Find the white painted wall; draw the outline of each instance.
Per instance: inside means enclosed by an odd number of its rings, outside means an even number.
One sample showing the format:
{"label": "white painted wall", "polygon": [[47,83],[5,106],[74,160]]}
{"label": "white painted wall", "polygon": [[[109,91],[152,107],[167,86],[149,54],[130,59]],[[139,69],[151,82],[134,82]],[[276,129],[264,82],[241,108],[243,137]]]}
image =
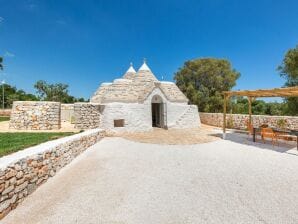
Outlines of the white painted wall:
{"label": "white painted wall", "polygon": [[[108,130],[119,131],[119,132],[124,131],[132,132],[139,131],[148,131],[152,129],[151,112],[151,106],[149,110],[148,105],[134,103],[110,103],[106,104],[103,110],[102,122],[100,127],[104,128]],[[124,119],[125,121],[124,127],[114,127],[114,119]]]}
{"label": "white painted wall", "polygon": [[158,103],[160,103],[159,99],[161,98],[163,103],[166,103],[167,111],[167,124],[168,128],[194,128],[199,127],[201,123],[197,107],[196,105],[189,105],[185,102],[183,103],[175,102],[175,103],[168,101],[166,97],[163,93],[159,88],[155,88],[152,92],[147,98],[144,103],[149,105],[150,110],[151,112],[151,106],[152,98],[154,103],[155,102],[155,98],[153,97],[157,95],[161,97],[157,97]]}
{"label": "white painted wall", "polygon": [[179,118],[175,120],[175,121],[170,128],[175,128],[179,129],[188,128],[196,128],[201,126],[200,118],[199,115],[198,110],[196,105],[185,105],[185,110]]}
{"label": "white painted wall", "polygon": [[[167,109],[167,122],[168,128],[194,128],[200,126],[200,120],[197,108],[197,106],[193,105],[189,105],[186,103],[173,103],[168,101],[163,93],[159,88],[155,88],[148,96],[144,102],[145,103],[112,103],[106,104],[102,112],[102,122],[100,127],[108,130],[117,131],[126,131],[130,132],[141,131],[147,131],[152,130],[152,120],[151,103],[162,103],[160,102],[166,103]],[[124,127],[114,127],[114,119],[124,119],[125,123]]]}

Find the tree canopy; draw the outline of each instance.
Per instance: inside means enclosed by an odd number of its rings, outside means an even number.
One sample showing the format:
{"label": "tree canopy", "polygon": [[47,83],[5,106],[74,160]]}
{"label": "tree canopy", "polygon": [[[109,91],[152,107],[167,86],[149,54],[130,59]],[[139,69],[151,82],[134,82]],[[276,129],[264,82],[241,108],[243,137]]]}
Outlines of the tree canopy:
{"label": "tree canopy", "polygon": [[66,84],[60,83],[50,84],[45,81],[41,80],[40,80],[35,83],[34,87],[37,91],[38,96],[41,100],[48,101],[55,101],[63,103],[64,103],[85,102],[84,98],[75,98],[75,97],[68,94],[68,85]]}
{"label": "tree canopy", "polygon": [[[280,76],[286,79],[285,86],[291,87],[292,86],[298,86],[298,44],[295,48],[291,49],[289,49],[285,55],[285,56],[281,65],[277,68],[280,73]],[[286,106],[287,114],[292,115],[298,115],[298,98],[296,97],[290,97],[285,99],[287,103]]]}
{"label": "tree canopy", "polygon": [[225,59],[207,58],[203,58],[187,61],[185,62],[183,67],[178,70],[175,74],[174,78],[178,87],[183,91],[192,103],[198,105],[200,111],[205,112],[222,112],[223,106],[223,98],[222,91],[226,91],[231,90],[232,87],[236,85],[236,80],[240,77],[240,73],[234,69],[229,61]]}
{"label": "tree canopy", "polygon": [[[256,115],[265,115],[263,114],[270,115],[286,115],[286,111],[285,110],[286,106],[286,102],[266,102],[262,100],[253,100],[252,103],[252,113]],[[247,114],[248,112],[248,101],[246,97],[231,97],[230,102],[228,106],[228,111],[229,113],[238,114]]]}
{"label": "tree canopy", "polygon": [[[5,108],[11,108],[13,103],[13,101],[36,101],[40,100],[53,101],[57,101],[63,103],[85,102],[85,98],[77,98],[68,94],[68,85],[60,83],[56,84],[49,84],[44,81],[39,81],[35,83],[35,88],[37,88],[39,92],[37,97],[35,94],[27,93],[23,90],[7,84],[0,85],[0,89],[2,90],[3,85],[4,85],[4,104]],[[1,91],[0,90],[0,102],[2,102],[2,96],[3,92]]]}
{"label": "tree canopy", "polygon": [[[0,88],[2,91],[3,85],[4,85],[5,94],[4,95],[4,106],[5,108],[9,108],[12,107],[13,101],[33,101],[40,100],[35,95],[28,93],[21,89],[18,90],[17,88],[10,85],[9,84],[2,84],[1,86],[0,84]],[[2,103],[3,92],[0,91],[0,99]]]}

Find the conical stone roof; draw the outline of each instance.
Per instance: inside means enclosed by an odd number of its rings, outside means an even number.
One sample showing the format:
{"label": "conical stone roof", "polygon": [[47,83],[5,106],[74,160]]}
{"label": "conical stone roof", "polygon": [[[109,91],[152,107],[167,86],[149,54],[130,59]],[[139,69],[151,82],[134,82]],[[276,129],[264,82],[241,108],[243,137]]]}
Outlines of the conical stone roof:
{"label": "conical stone roof", "polygon": [[127,79],[131,79],[135,78],[136,72],[134,68],[133,69],[133,65],[134,64],[130,63],[130,67],[129,68],[123,76],[123,78]]}
{"label": "conical stone roof", "polygon": [[91,98],[90,102],[95,103],[101,103],[103,104],[113,102],[139,103],[143,102],[152,91],[156,88],[160,88],[169,101],[176,102],[188,102],[187,98],[173,82],[159,82],[148,66],[145,61],[140,68],[136,73],[131,63],[131,65],[124,75],[122,79],[115,79],[113,83],[102,84],[94,94]]}

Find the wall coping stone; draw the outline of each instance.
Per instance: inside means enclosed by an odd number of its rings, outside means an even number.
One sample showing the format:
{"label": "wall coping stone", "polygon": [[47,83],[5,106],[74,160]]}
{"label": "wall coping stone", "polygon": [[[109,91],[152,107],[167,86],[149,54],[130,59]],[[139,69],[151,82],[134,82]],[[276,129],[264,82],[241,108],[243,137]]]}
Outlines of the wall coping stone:
{"label": "wall coping stone", "polygon": [[[265,123],[269,125],[271,127],[279,127],[278,122],[282,119],[287,121],[286,124],[286,128],[293,129],[298,129],[298,116],[289,116],[267,115],[252,115],[252,122],[253,126],[259,126]],[[228,127],[232,127],[236,129],[247,129],[247,121],[250,115],[246,114],[233,114],[227,113],[226,117],[227,119],[227,125]],[[223,114],[221,113],[207,113],[201,112],[199,113],[202,123],[219,127],[222,127],[223,123]]]}
{"label": "wall coping stone", "polygon": [[15,101],[13,102],[19,103],[23,103],[23,102],[35,104],[33,103],[44,103],[48,104],[49,103],[53,103],[54,104],[59,103],[61,102],[51,101]]}
{"label": "wall coping stone", "polygon": [[99,132],[104,132],[104,130],[102,129],[96,128],[98,129],[92,129],[84,131],[84,132],[69,136],[54,140],[39,144],[40,145],[33,146],[16,152],[0,158],[0,171],[5,169],[6,168],[11,164],[13,164],[22,159],[24,159],[27,157],[36,155],[40,154],[44,152],[51,151],[51,150],[59,145],[78,139],[85,136]]}
{"label": "wall coping stone", "polygon": [[[258,115],[252,114],[252,116],[257,117],[269,117],[276,118],[274,117],[279,118],[297,118],[298,120],[298,116],[292,116],[276,115]],[[250,114],[242,114],[226,113],[227,116],[232,115],[247,116]],[[215,113],[203,112],[199,112],[199,114],[219,114],[223,115],[223,113]]]}

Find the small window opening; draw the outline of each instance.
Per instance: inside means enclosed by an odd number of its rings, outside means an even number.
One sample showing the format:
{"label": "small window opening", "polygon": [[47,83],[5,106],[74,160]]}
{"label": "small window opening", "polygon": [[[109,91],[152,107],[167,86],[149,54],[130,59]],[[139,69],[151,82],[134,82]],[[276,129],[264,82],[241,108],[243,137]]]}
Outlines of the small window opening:
{"label": "small window opening", "polygon": [[126,120],[122,119],[116,119],[118,120],[114,120],[114,127],[124,127],[124,123],[126,123],[124,121]]}

